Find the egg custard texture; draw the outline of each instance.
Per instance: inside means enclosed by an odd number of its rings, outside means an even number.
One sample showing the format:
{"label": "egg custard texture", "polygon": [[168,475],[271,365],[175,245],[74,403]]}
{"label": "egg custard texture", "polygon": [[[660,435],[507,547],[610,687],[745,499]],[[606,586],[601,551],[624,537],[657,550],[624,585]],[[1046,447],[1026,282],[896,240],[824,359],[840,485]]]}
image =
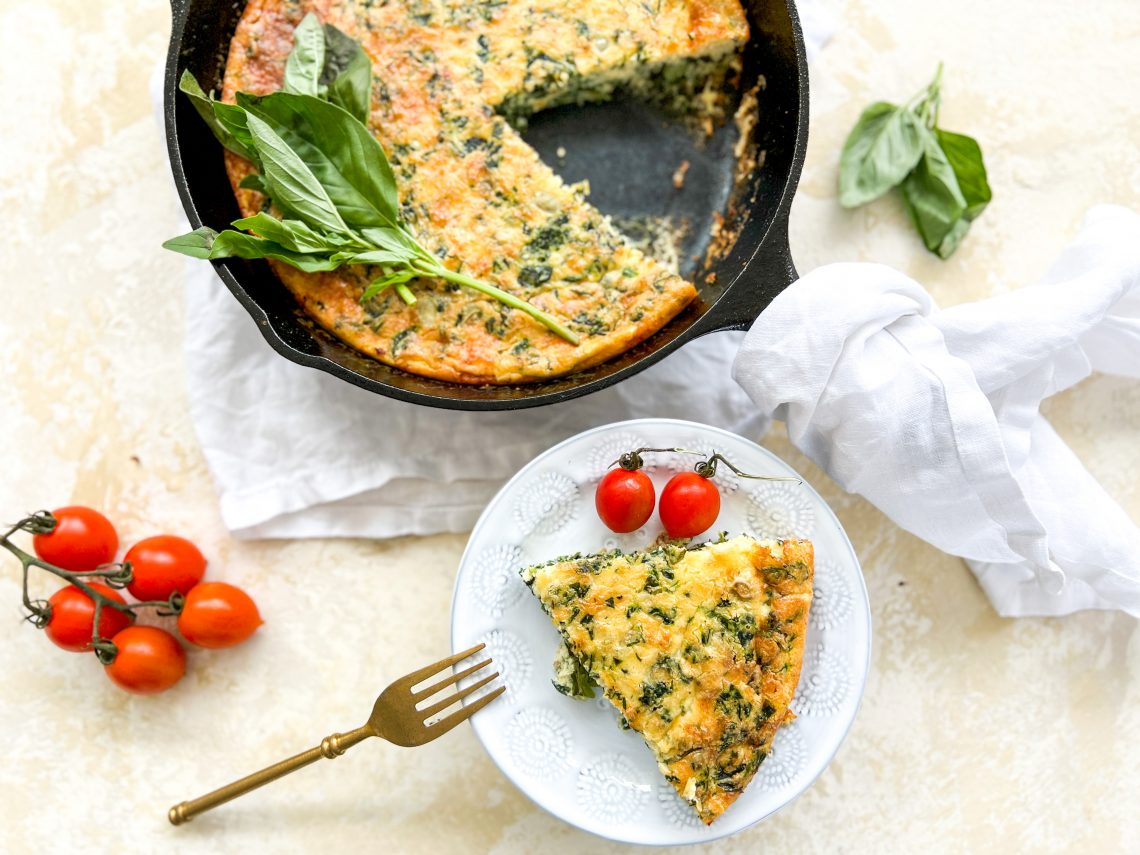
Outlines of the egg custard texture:
{"label": "egg custard texture", "polygon": [[[627,86],[708,125],[722,118],[725,90],[739,69],[738,48],[748,40],[748,24],[738,0],[350,0],[250,0],[235,31],[225,69],[223,100],[232,101],[237,90],[262,95],[280,88],[294,28],[310,10],[360,42],[374,64],[371,129],[387,153],[397,179],[402,215],[425,247],[443,257],[450,268],[497,285],[561,319],[581,340],[574,346],[527,316],[473,290],[439,280],[422,279],[412,284],[419,302],[408,307],[390,289],[361,305],[360,296],[376,272],[361,265],[313,275],[273,261],[268,262],[311,317],[352,347],[383,362],[417,374],[460,383],[514,384],[543,380],[603,362],[652,335],[696,297],[694,286],[629,244],[606,218],[585,201],[586,187],[565,185],[512,127],[538,108],[608,98],[617,86]],[[255,191],[237,187],[253,165],[227,151],[227,169],[243,216],[260,211],[266,199]]]}
{"label": "egg custard texture", "polygon": [[795,717],[789,707],[799,679],[813,588],[813,546],[807,540],[759,541],[744,535],[726,541],[687,548],[669,545],[637,553],[608,552],[586,556],[574,556],[523,569],[522,576],[561,633],[567,650],[654,751],[661,771],[705,823],[712,823],[744,790],[771,749],[776,731]]}

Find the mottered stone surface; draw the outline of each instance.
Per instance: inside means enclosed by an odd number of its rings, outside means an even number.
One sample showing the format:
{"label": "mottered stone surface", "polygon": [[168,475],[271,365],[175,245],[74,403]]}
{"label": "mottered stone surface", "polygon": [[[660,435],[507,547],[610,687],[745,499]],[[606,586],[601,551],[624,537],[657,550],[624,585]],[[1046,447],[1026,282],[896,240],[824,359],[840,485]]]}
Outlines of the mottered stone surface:
{"label": "mottered stone surface", "polygon": [[[158,249],[175,228],[175,203],[146,88],[169,34],[169,6],[156,0],[82,4],[65,0],[8,0],[0,5],[0,83],[7,100],[0,117],[0,338],[6,350],[0,365],[0,516],[77,501],[97,505],[114,517],[125,543],[165,530],[193,537],[210,559],[209,576],[246,586],[268,621],[253,640],[235,651],[192,651],[186,681],[165,696],[137,699],[114,690],[92,658],[59,651],[20,621],[18,567],[0,562],[0,728],[6,734],[0,848],[6,851],[264,851],[615,852],[621,848],[575,830],[543,813],[501,776],[467,728],[414,751],[369,742],[336,761],[325,761],[178,830],[165,824],[166,807],[357,724],[387,681],[447,651],[452,580],[466,538],[453,535],[388,541],[238,542],[227,536],[191,424],[183,380],[181,259]],[[813,67],[811,144],[792,218],[792,248],[801,271],[835,260],[872,260],[896,266],[925,283],[943,306],[1004,292],[1039,277],[1091,203],[1140,204],[1140,100],[1140,7],[1132,0],[1107,0],[1092,10],[1078,4],[963,0],[952,7],[923,0],[829,0],[846,24]],[[875,625],[872,665],[862,710],[833,764],[800,800],[762,825],[708,846],[710,852],[1127,851],[1140,836],[1134,795],[1140,786],[1140,631],[1123,615],[1091,613],[1058,620],[999,620],[963,564],[902,532],[863,501],[843,494],[789,445],[778,426],[763,442],[808,478],[841,517],[863,565]],[[943,125],[976,135],[984,149],[996,198],[953,259],[943,263],[923,250],[894,197],[850,213],[835,204],[836,160],[843,138],[866,102],[905,99],[929,79],[939,58],[946,62]],[[1046,404],[1047,415],[1109,492],[1140,520],[1140,384],[1096,376]],[[844,591],[833,590],[825,620],[844,608]],[[785,756],[806,750],[792,735]],[[781,767],[761,772],[779,782]]]}

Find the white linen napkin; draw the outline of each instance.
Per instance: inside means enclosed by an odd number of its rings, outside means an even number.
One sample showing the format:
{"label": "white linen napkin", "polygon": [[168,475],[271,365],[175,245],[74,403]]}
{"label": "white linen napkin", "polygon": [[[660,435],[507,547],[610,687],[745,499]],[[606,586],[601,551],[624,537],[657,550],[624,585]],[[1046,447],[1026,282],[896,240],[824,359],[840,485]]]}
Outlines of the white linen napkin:
{"label": "white linen napkin", "polygon": [[218,486],[223,520],[237,537],[375,537],[468,531],[499,487],[531,458],[561,439],[600,424],[651,415],[702,420],[750,436],[760,436],[766,421],[731,378],[731,364],[744,334],[720,332],[695,341],[638,376],[601,392],[562,404],[527,410],[496,413],[471,413],[433,409],[380,397],[319,371],[293,364],[271,350],[241,307],[206,263],[191,261],[187,263],[187,366],[191,414],[205,455]]}
{"label": "white linen napkin", "polygon": [[1117,608],[1140,618],[1140,530],[1103,490],[1039,413],[1040,401],[1097,371],[1140,378],[1140,216],[1119,206],[1100,206],[1089,211],[1081,232],[1041,283],[986,300],[939,310],[919,284],[891,268],[870,264],[833,264],[814,270],[778,296],[750,330],[734,364],[734,375],[763,413],[787,421],[790,439],[847,490],[864,496],[902,527],[949,553],[965,558],[997,610],[1004,616],[1063,614],[1087,608]]}

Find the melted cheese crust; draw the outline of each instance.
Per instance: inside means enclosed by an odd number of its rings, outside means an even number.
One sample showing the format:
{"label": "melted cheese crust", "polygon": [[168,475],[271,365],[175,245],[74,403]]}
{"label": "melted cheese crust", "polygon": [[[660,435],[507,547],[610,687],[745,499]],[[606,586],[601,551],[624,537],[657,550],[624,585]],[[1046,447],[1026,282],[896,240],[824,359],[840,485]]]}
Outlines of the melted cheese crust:
{"label": "melted cheese crust", "polygon": [[[361,306],[358,299],[375,273],[360,266],[312,275],[273,261],[270,265],[311,316],[346,343],[379,360],[417,374],[463,383],[522,383],[546,379],[603,362],[655,333],[697,295],[693,286],[627,243],[607,219],[584,200],[585,188],[565,186],[496,110],[518,115],[556,103],[607,96],[615,83],[645,75],[667,75],[694,57],[726,58],[749,38],[746,19],[738,0],[656,0],[655,4],[617,0],[441,0],[249,0],[230,45],[222,98],[232,102],[236,90],[262,94],[279,89],[295,25],[310,10],[360,41],[374,63],[372,128],[397,174],[402,213],[426,248],[446,256],[448,266],[512,292],[561,319],[582,338],[574,347],[525,315],[467,288],[435,280],[418,280],[416,306],[407,306],[390,290]],[[227,151],[226,164],[243,216],[260,211],[266,199],[236,185],[253,167]],[[671,78],[661,86],[681,86],[696,102],[710,93]]]}
{"label": "melted cheese crust", "polygon": [[759,541],[743,535],[724,542],[686,549],[672,545],[630,555],[614,552],[565,559],[522,570],[523,577],[562,634],[570,650],[656,754],[661,771],[707,824],[716,819],[743,791],[770,750],[776,730],[795,716],[789,708],[799,678],[812,593],[813,551],[811,541]]}

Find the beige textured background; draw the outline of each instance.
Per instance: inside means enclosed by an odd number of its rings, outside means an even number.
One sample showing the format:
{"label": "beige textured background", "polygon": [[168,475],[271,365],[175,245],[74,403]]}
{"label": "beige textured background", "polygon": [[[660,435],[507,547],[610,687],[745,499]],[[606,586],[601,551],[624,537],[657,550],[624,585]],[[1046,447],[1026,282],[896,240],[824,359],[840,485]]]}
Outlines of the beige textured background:
{"label": "beige textured background", "polygon": [[[451,536],[378,542],[234,542],[221,525],[210,480],[188,419],[183,381],[181,261],[158,248],[175,226],[168,171],[147,98],[147,80],[165,50],[170,11],[160,0],[0,0],[0,223],[0,339],[5,347],[0,376],[0,516],[75,501],[100,505],[117,521],[125,542],[163,529],[195,537],[211,559],[211,574],[249,587],[268,621],[256,640],[234,651],[192,653],[189,678],[166,696],[140,700],[114,690],[91,657],[62,653],[20,622],[18,573],[9,559],[0,568],[0,733],[4,733],[0,850],[233,852],[326,850],[423,852],[616,851],[540,812],[496,771],[467,728],[415,753],[373,742],[178,830],[165,825],[166,806],[358,722],[386,681],[445,652],[453,570],[465,539]],[[802,271],[833,260],[874,260],[897,266],[927,283],[941,303],[949,304],[1015,288],[1040,274],[1089,205],[1103,200],[1140,206],[1140,4],[1135,0],[833,1],[848,23],[813,68],[813,137],[792,224],[792,248]],[[993,614],[963,564],[902,533],[864,502],[842,495],[776,431],[765,442],[803,471],[838,511],[864,564],[876,630],[872,673],[859,719],[833,765],[804,797],[770,822],[709,848],[722,852],[1140,851],[1140,633],[1130,617],[1091,613],[1060,620],[1003,621]],[[977,135],[986,155],[996,199],[953,260],[942,264],[922,250],[893,198],[849,214],[833,202],[837,151],[862,105],[876,98],[904,99],[929,78],[939,57],[947,62],[943,125]],[[1140,385],[1098,376],[1047,404],[1047,413],[1106,488],[1140,520]]]}

